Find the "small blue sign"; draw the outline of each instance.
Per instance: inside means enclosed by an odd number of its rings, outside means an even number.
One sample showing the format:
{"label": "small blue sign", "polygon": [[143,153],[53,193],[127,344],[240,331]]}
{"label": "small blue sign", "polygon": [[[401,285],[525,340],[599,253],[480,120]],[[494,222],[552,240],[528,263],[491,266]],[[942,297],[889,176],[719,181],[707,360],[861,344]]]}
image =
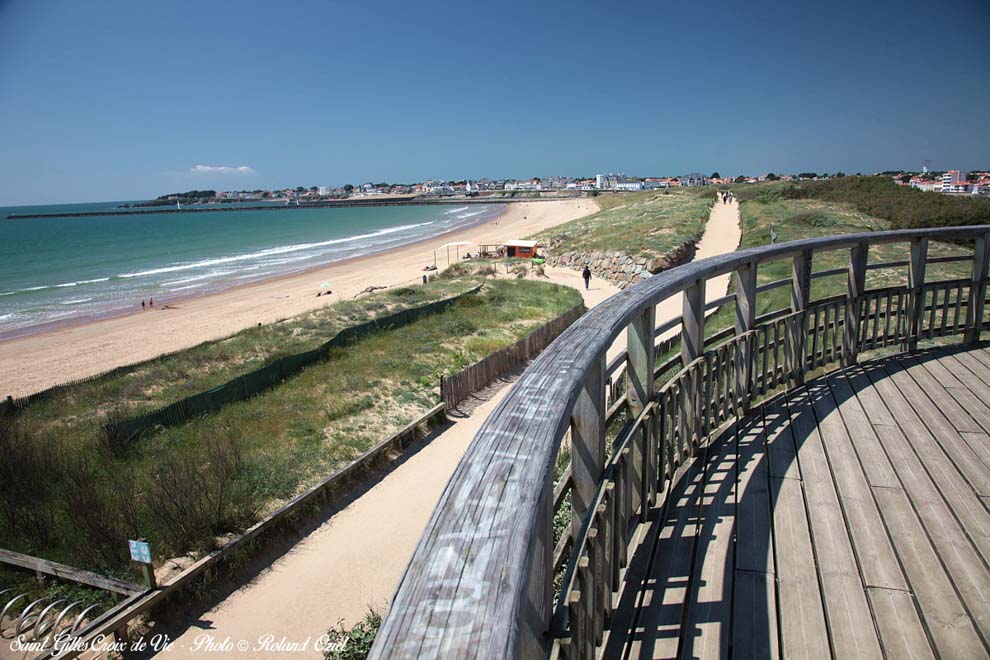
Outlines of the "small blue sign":
{"label": "small blue sign", "polygon": [[152,562],[150,546],[147,542],[135,540],[128,540],[131,559],[136,562],[151,564]]}

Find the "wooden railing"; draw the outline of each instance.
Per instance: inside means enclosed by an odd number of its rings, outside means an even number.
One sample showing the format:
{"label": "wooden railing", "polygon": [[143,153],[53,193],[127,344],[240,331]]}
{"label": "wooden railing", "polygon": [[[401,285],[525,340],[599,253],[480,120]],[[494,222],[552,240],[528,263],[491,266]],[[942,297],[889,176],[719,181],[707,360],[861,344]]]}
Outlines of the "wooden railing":
{"label": "wooden railing", "polygon": [[[835,363],[852,364],[860,352],[876,349],[914,350],[920,340],[958,334],[971,343],[984,330],[990,225],[841,235],[743,250],[678,267],[619,293],[581,317],[537,358],[482,426],[451,479],[414,553],[372,651],[372,657],[594,657],[601,646],[623,577],[629,545],[651,507],[666,496],[671,475],[707,437],[774,389],[802,384],[807,373]],[[969,279],[925,281],[926,264],[971,261]],[[827,299],[810,300],[812,279],[847,274],[847,293]],[[928,259],[929,240],[972,242],[973,256]],[[790,289],[791,305],[756,317],[758,295],[784,286]],[[908,268],[904,285],[866,289],[867,271]],[[757,287],[759,265],[790,259],[792,277]],[[734,325],[706,336],[706,311],[728,305],[735,307]],[[871,245],[904,244],[906,261],[867,264]],[[812,272],[815,254],[848,249],[849,268]],[[734,293],[705,304],[705,282],[727,273],[734,274]],[[655,326],[655,305],[683,292],[682,317]],[[606,349],[624,332],[628,348],[621,358],[606,365]],[[554,523],[570,514],[569,527],[555,540]],[[614,440],[606,441],[608,421],[623,425]],[[679,356],[666,357],[679,343]],[[558,459],[570,456],[561,472]]]}

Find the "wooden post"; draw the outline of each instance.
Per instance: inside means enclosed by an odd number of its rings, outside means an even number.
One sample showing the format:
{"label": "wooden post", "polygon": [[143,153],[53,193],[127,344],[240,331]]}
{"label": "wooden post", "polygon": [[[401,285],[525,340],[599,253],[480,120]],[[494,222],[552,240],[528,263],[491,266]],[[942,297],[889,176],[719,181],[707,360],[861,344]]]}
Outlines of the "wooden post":
{"label": "wooden post", "polygon": [[785,354],[785,363],[788,376],[791,386],[801,385],[804,381],[805,361],[805,330],[806,320],[804,312],[809,302],[812,259],[812,254],[811,250],[806,250],[793,258],[791,309],[793,313],[802,312],[788,319],[786,331],[786,344],[788,349]]}
{"label": "wooden post", "polygon": [[865,280],[869,243],[861,242],[851,249],[848,276],[848,289],[844,325],[842,359],[843,366],[847,366],[856,362],[859,346],[859,338],[863,303],[862,296],[865,290]]}
{"label": "wooden post", "polygon": [[990,267],[990,234],[986,233],[975,239],[972,269],[972,274],[967,307],[966,328],[964,339],[967,343],[979,341],[984,318],[984,309],[987,286],[986,282],[988,267]]}
{"label": "wooden post", "polygon": [[705,317],[704,313],[706,280],[700,280],[684,290],[682,318],[681,347],[682,366],[687,366],[702,354],[704,350],[704,333]]}
{"label": "wooden post", "polygon": [[[630,416],[634,419],[639,416],[654,397],[655,389],[654,367],[655,363],[654,337],[656,324],[655,319],[655,306],[651,304],[631,322],[627,328],[627,398]],[[651,421],[646,418],[640,428],[635,432],[633,458],[637,473],[637,480],[640,486],[640,518],[645,521],[648,511],[648,506],[653,502],[650,476],[652,463],[651,458],[655,453]]]}
{"label": "wooden post", "polygon": [[606,369],[606,358],[602,353],[588,372],[572,413],[571,428],[572,507],[571,538],[576,539],[595,494],[598,482],[603,472],[605,455],[605,403],[604,376]]}
{"label": "wooden post", "polygon": [[[682,363],[685,368],[704,353],[705,301],[705,292],[706,280],[702,279],[684,290],[683,301],[681,341],[681,352]],[[684,407],[686,426],[682,431],[687,446],[693,454],[700,418],[701,407],[699,381],[697,369],[688,374],[688,384],[681,392]]]}
{"label": "wooden post", "polygon": [[[736,271],[735,302],[735,328],[737,337],[751,331],[755,327],[756,309],[756,283],[757,267],[755,263],[750,263]],[[751,393],[753,346],[751,339],[743,340],[738,356],[735,376],[736,380],[735,387],[737,397],[741,404],[743,414],[748,413]]]}
{"label": "wooden post", "polygon": [[916,351],[921,327],[921,322],[924,306],[924,287],[928,247],[928,239],[924,238],[912,239],[908,278],[908,285],[909,289],[907,310],[908,316],[906,349],[911,352]]}

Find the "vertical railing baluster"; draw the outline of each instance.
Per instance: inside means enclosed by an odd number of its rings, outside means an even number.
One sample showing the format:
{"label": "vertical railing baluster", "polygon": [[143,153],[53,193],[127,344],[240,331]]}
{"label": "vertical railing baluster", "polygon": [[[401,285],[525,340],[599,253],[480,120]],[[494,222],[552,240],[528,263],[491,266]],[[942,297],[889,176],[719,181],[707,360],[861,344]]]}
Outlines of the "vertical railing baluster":
{"label": "vertical railing baluster", "polygon": [[951,328],[951,334],[955,334],[958,333],[961,325],[960,321],[963,291],[963,283],[956,284],[954,312],[953,313],[953,322]]}
{"label": "vertical railing baluster", "polygon": [[[891,331],[891,322],[893,307],[893,290],[887,292],[886,303],[886,310],[884,322],[884,331],[880,346],[887,346],[889,342]],[[898,295],[898,302],[899,300],[899,293]]]}
{"label": "vertical railing baluster", "polygon": [[586,378],[573,409],[571,421],[571,450],[572,486],[571,505],[572,510],[571,529],[572,538],[576,539],[595,494],[603,471],[605,456],[605,405],[604,378],[606,363],[604,353],[595,361]]}
{"label": "vertical railing baluster", "polygon": [[935,336],[936,318],[936,311],[938,307],[938,298],[939,288],[936,286],[932,286],[931,291],[932,295],[929,320],[927,332],[927,338],[931,339]]}
{"label": "vertical railing baluster", "polygon": [[[588,530],[586,537],[586,550],[588,558],[588,573],[590,577],[590,595],[586,601],[589,605],[592,643],[594,647],[600,646],[602,642],[604,608],[603,597],[607,587],[603,578],[603,563],[598,528],[594,526]],[[592,513],[593,518],[597,517],[595,513]]]}
{"label": "vertical railing baluster", "polygon": [[964,337],[964,342],[974,342],[979,341],[984,319],[984,311],[987,286],[987,272],[990,265],[990,233],[985,233],[975,240],[967,313],[966,331]]}
{"label": "vertical railing baluster", "polygon": [[944,292],[941,314],[941,320],[939,330],[939,336],[945,336],[948,325],[948,314],[950,302],[949,288],[945,287]]}
{"label": "vertical railing baluster", "polygon": [[844,324],[842,360],[843,365],[854,364],[858,353],[864,290],[868,252],[868,244],[864,241],[851,248],[848,275],[848,282]]}
{"label": "vertical railing baluster", "polygon": [[785,356],[785,365],[787,380],[794,385],[803,384],[806,363],[805,356],[805,333],[806,316],[805,311],[809,302],[812,255],[811,250],[806,250],[793,258],[792,277],[791,306],[793,314],[787,318],[787,350]]}

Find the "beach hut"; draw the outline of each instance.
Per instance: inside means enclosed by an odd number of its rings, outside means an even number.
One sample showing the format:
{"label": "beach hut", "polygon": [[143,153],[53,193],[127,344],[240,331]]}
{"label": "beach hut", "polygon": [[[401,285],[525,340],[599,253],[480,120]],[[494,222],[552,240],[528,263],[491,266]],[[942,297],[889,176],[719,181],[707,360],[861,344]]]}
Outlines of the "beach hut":
{"label": "beach hut", "polygon": [[512,240],[506,242],[504,245],[506,252],[506,257],[511,258],[535,258],[537,255],[537,249],[538,245],[536,241],[528,240]]}

